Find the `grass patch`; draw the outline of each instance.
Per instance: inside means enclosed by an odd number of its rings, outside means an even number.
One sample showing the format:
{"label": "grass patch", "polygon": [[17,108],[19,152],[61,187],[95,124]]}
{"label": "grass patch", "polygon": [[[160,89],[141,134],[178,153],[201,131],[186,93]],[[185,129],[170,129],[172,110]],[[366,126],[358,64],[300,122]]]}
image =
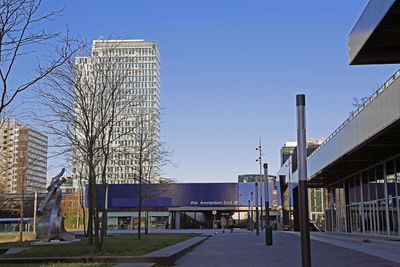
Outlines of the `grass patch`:
{"label": "grass patch", "polygon": [[[0,255],[2,257],[57,257],[80,256],[140,256],[159,249],[178,243],[199,235],[197,234],[190,234],[184,233],[180,234],[172,233],[168,233],[164,234],[154,234],[142,235],[142,239],[138,241],[136,234],[121,234],[118,236],[111,236],[105,237],[103,249],[101,252],[94,252],[93,247],[88,245],[87,237],[77,237],[81,239],[79,242],[60,245],[48,245],[34,246],[30,249],[17,254],[7,255]],[[25,242],[17,242],[0,244],[0,247],[29,247],[31,242],[26,240]]]}

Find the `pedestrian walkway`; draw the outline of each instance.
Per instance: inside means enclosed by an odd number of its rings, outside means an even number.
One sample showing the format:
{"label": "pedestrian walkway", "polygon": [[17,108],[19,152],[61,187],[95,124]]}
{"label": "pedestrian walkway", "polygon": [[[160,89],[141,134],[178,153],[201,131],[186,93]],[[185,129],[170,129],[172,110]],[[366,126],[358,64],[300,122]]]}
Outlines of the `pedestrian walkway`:
{"label": "pedestrian walkway", "polygon": [[[400,240],[386,240],[381,237],[376,238],[356,235],[345,234],[337,233],[311,232],[309,237],[313,240],[319,241],[331,244],[337,246],[354,250],[371,255],[383,258],[390,261],[397,262],[400,267]],[[291,232],[299,236],[301,234],[298,232]]]}
{"label": "pedestrian walkway", "polygon": [[[299,236],[293,234],[282,232],[273,232],[273,246],[266,247],[262,231],[258,237],[255,232],[250,232],[244,231],[236,231],[232,234],[228,233],[223,234],[219,233],[203,243],[176,261],[176,266],[212,266],[247,267],[268,266],[275,267],[301,266],[300,241]],[[323,242],[311,240],[312,262],[312,266],[319,266],[323,267],[338,266],[392,267],[399,266],[399,264],[382,258],[346,248],[341,247]]]}

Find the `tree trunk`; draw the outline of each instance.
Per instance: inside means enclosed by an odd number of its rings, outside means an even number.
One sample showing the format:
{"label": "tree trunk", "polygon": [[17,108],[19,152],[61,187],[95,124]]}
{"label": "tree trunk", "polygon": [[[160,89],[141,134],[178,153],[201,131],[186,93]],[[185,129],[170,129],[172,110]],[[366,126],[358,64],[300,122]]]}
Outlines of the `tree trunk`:
{"label": "tree trunk", "polygon": [[146,207],[145,218],[145,232],[146,236],[148,234],[149,224],[149,214],[148,207]]}
{"label": "tree trunk", "polygon": [[94,179],[94,188],[93,192],[94,200],[93,205],[94,203],[94,220],[93,218],[94,224],[94,239],[95,251],[97,252],[101,250],[100,246],[99,233],[99,227],[100,221],[99,216],[99,212],[101,209],[101,207],[98,207],[98,197],[97,190],[96,179]]}
{"label": "tree trunk", "polygon": [[99,244],[99,248],[101,252],[104,242],[104,237],[106,236],[107,232],[107,202],[107,187],[108,187],[107,183],[103,183],[103,199],[102,216],[100,233]]}
{"label": "tree trunk", "polygon": [[80,204],[82,210],[83,226],[83,231],[85,236],[88,237],[88,234],[86,226],[86,211],[84,206],[83,197],[83,192],[81,192],[83,191],[79,192]]}
{"label": "tree trunk", "polygon": [[100,224],[99,215],[99,210],[101,209],[95,208],[94,225],[94,237],[95,251],[97,252],[101,250],[99,236],[99,222]]}
{"label": "tree trunk", "polygon": [[88,216],[87,233],[88,241],[89,245],[93,245],[93,202],[93,197],[92,195],[93,187],[90,181],[88,187],[89,203]]}
{"label": "tree trunk", "polygon": [[23,240],[23,234],[24,222],[23,217],[24,219],[24,193],[21,194],[20,211],[20,218],[19,235],[19,239],[18,237],[19,242],[22,242]]}
{"label": "tree trunk", "polygon": [[93,234],[94,216],[95,211],[94,207],[95,207],[97,203],[95,203],[96,199],[95,200],[96,181],[95,172],[93,162],[93,157],[91,157],[89,164],[89,182],[88,184],[89,206],[88,229],[88,239],[89,245],[94,245]]}
{"label": "tree trunk", "polygon": [[140,239],[141,239],[141,214],[142,206],[141,189],[141,184],[139,184],[139,197],[138,201],[139,199],[138,208],[138,227],[137,238]]}

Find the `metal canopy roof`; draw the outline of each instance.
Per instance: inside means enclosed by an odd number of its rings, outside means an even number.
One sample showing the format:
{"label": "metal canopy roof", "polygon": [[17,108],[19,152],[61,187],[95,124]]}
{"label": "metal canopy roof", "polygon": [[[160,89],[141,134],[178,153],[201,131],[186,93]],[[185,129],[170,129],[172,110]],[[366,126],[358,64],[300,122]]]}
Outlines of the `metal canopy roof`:
{"label": "metal canopy roof", "polygon": [[324,187],[331,183],[370,167],[387,158],[394,156],[399,155],[400,151],[400,139],[398,138],[400,135],[400,121],[397,121],[378,134],[372,137],[366,142],[346,154],[325,168],[309,181],[310,187]]}
{"label": "metal canopy roof", "polygon": [[349,36],[348,41],[349,62],[351,65],[374,64],[389,64],[400,63],[400,0],[370,0]]}

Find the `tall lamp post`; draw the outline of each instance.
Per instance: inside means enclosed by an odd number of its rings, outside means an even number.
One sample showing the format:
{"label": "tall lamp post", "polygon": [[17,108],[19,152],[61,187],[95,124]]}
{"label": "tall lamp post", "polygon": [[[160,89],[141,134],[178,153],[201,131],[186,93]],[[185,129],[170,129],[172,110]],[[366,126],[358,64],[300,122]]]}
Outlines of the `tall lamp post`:
{"label": "tall lamp post", "polygon": [[310,239],[309,234],[308,204],[307,187],[307,172],[306,149],[306,138],[305,115],[305,95],[301,94],[296,96],[297,116],[297,152],[298,172],[299,180],[298,193],[299,203],[300,219],[299,217],[300,225],[301,246],[302,258],[302,267],[311,267]]}
{"label": "tall lamp post", "polygon": [[264,179],[265,179],[264,183],[265,189],[264,187],[265,193],[265,238],[266,246],[271,246],[272,244],[272,230],[270,225],[269,214],[270,209],[269,206],[269,195],[268,172],[268,164],[266,163],[265,162],[263,166],[264,168]]}
{"label": "tall lamp post", "polygon": [[253,192],[251,192],[250,208],[250,212],[251,218],[250,223],[251,221],[251,231],[255,230],[254,229],[254,221],[253,206]]}
{"label": "tall lamp post", "polygon": [[[259,172],[260,174],[258,179],[257,180],[259,183],[260,181],[260,186],[259,190],[260,196],[260,214],[262,214],[258,217],[257,218],[257,222],[262,221],[262,220],[258,218],[262,218],[263,212],[263,208],[262,191],[262,187],[261,185],[262,181],[261,177],[263,177],[262,170],[262,156],[264,155],[262,152],[261,137],[259,140],[259,146],[255,149],[259,151],[259,156],[257,160],[255,161],[259,163]],[[258,224],[259,226],[259,223]],[[261,227],[262,229],[262,226]],[[258,230],[258,227],[257,228]]]}
{"label": "tall lamp post", "polygon": [[250,230],[251,228],[251,215],[250,206],[251,208],[250,200],[248,200],[248,221],[247,230]]}
{"label": "tall lamp post", "polygon": [[255,224],[257,237],[259,234],[259,214],[258,205],[259,207],[258,198],[258,178],[255,183],[255,202],[256,214],[255,218],[256,216]]}

